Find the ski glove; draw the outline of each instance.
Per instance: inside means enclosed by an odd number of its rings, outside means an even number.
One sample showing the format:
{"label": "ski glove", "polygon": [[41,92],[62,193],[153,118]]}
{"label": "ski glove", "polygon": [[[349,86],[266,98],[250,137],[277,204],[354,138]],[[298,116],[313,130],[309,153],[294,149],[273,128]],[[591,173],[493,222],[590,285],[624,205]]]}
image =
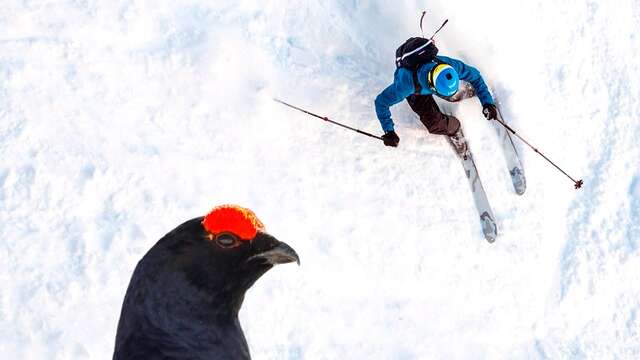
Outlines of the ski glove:
{"label": "ski glove", "polygon": [[493,104],[487,104],[483,106],[483,114],[487,120],[492,120],[497,119],[498,114],[496,106]]}
{"label": "ski glove", "polygon": [[382,137],[385,146],[389,146],[396,147],[398,146],[400,140],[397,134],[393,131],[390,131],[385,133]]}

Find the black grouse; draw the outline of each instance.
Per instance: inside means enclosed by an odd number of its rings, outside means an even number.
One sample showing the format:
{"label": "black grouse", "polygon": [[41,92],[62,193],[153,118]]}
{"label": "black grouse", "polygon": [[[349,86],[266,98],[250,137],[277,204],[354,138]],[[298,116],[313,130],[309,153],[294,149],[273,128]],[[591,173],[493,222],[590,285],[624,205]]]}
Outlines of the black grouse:
{"label": "black grouse", "polygon": [[242,305],[245,293],[258,279],[276,264],[299,262],[299,257],[291,247],[266,233],[263,225],[251,210],[234,205],[224,205],[215,208],[206,216],[193,219],[182,224],[161,238],[138,263],[133,274],[124,299],[117,331],[113,359],[250,359],[249,349],[238,319],[238,313]]}

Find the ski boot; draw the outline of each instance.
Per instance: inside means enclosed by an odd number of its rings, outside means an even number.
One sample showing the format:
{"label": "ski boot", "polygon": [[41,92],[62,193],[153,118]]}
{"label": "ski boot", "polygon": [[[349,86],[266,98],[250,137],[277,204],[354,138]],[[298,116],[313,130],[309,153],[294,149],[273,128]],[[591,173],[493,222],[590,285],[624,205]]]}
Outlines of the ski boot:
{"label": "ski boot", "polygon": [[461,127],[452,135],[448,136],[448,140],[451,144],[458,155],[464,159],[468,159],[467,158],[470,154],[467,142],[462,131]]}

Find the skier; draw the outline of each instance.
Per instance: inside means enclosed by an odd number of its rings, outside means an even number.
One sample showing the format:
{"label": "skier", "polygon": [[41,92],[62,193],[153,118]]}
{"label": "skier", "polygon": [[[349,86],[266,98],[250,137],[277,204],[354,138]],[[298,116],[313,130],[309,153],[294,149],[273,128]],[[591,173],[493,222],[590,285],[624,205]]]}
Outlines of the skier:
{"label": "skier", "polygon": [[[410,38],[396,52],[396,63],[398,67],[394,74],[394,82],[381,92],[375,99],[376,114],[385,133],[382,137],[386,146],[398,147],[399,138],[394,129],[394,124],[391,117],[390,107],[406,99],[412,110],[419,115],[421,121],[431,134],[448,135],[459,154],[466,152],[466,144],[460,126],[459,120],[454,116],[443,114],[440,110],[433,97],[435,95],[448,101],[454,102],[477,95],[483,107],[483,114],[488,121],[498,117],[495,103],[479,71],[475,68],[453,58],[437,55],[437,49],[432,40],[421,38]],[[468,82],[472,88],[467,85],[459,92],[460,80]]]}

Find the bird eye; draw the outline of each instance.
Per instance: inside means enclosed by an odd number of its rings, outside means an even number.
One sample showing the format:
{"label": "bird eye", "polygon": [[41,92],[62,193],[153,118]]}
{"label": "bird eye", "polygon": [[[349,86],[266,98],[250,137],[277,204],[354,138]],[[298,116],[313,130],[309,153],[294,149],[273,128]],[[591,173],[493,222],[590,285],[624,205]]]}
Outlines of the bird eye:
{"label": "bird eye", "polygon": [[231,247],[237,244],[238,240],[238,239],[235,235],[228,233],[223,233],[219,235],[215,238],[215,239],[218,244],[223,247]]}

